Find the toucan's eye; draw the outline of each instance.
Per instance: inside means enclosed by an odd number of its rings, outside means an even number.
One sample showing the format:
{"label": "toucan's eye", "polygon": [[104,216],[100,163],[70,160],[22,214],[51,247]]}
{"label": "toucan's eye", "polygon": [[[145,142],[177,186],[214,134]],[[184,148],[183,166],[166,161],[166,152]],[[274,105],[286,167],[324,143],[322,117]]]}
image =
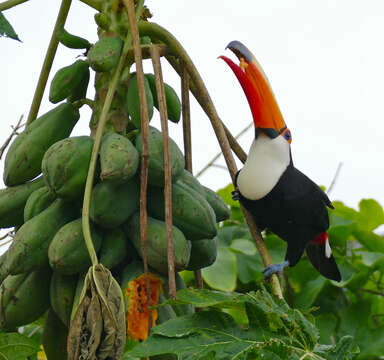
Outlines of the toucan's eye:
{"label": "toucan's eye", "polygon": [[284,133],[283,135],[285,139],[289,142],[291,142],[292,139],[290,131],[287,129]]}

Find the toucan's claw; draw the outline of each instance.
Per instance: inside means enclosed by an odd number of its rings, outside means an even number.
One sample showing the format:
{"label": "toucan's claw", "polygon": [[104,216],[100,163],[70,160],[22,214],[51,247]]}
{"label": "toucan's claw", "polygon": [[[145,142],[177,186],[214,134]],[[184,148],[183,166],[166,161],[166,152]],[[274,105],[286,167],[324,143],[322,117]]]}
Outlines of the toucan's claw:
{"label": "toucan's claw", "polygon": [[265,280],[269,280],[272,275],[276,273],[282,273],[285,267],[289,266],[289,264],[288,260],[286,260],[282,263],[278,264],[272,264],[268,266],[262,271],[264,274],[264,278]]}
{"label": "toucan's claw", "polygon": [[240,200],[240,192],[237,190],[233,191],[232,192],[232,198],[235,202],[236,201]]}

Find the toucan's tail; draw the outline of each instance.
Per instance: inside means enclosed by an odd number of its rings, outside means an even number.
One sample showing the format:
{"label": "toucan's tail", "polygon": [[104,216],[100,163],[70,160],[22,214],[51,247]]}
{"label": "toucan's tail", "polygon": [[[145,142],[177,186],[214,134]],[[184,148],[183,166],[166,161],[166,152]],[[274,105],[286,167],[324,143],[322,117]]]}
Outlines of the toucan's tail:
{"label": "toucan's tail", "polygon": [[306,247],[306,252],[309,259],[313,266],[325,277],[329,279],[337,281],[341,281],[341,275],[337,265],[333,256],[328,242],[328,238],[327,233],[322,233],[313,241]]}

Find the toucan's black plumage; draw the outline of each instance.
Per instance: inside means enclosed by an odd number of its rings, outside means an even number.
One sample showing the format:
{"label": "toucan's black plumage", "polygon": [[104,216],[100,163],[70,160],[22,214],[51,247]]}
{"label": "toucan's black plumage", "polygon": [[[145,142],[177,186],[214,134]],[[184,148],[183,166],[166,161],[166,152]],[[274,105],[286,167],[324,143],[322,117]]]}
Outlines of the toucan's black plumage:
{"label": "toucan's black plumage", "polygon": [[290,149],[291,135],[286,126],[265,75],[254,57],[244,45],[236,41],[230,43],[228,47],[240,58],[240,66],[235,65],[229,58],[222,57],[236,74],[247,96],[253,114],[255,126],[255,138],[243,169],[236,175],[234,199],[239,200],[242,204],[253,216],[260,230],[267,228],[287,242],[286,261],[282,264],[269,266],[266,270],[266,277],[288,265],[295,266],[305,251],[313,266],[324,276],[332,280],[341,281],[341,275],[332,254],[328,239],[329,220],[327,207],[333,209],[332,203],[322,189],[300,171],[294,167]]}

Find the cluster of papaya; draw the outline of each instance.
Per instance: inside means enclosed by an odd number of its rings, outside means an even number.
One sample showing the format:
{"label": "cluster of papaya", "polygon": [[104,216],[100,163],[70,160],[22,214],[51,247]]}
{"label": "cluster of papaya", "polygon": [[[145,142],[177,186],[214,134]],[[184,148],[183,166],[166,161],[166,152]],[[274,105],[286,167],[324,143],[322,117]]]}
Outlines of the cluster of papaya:
{"label": "cluster of papaya", "polygon": [[[89,65],[99,74],[113,69],[119,58],[123,42],[119,38],[107,37],[90,47],[87,60],[80,60],[58,71],[51,82],[50,101],[60,104],[31,123],[11,144],[5,159],[4,182],[8,187],[0,191],[0,228],[15,227],[16,232],[11,245],[0,258],[0,328],[6,332],[36,320],[49,309],[44,330],[46,354],[51,347],[58,359],[57,349],[62,345],[83,285],[84,275],[91,263],[82,233],[81,212],[83,196],[94,141],[91,136],[69,136],[80,117],[77,102],[85,97],[89,79]],[[100,263],[111,270],[120,283],[127,302],[128,333],[135,339],[145,339],[148,323],[139,319],[144,310],[140,308],[143,268],[140,235],[139,207],[140,203],[140,156],[142,152],[142,142],[140,130],[140,105],[135,74],[130,74],[126,87],[123,112],[127,114],[129,121],[121,134],[108,130],[102,138],[97,169],[91,198],[90,215],[92,239]],[[223,200],[213,191],[201,185],[191,173],[185,170],[184,156],[174,141],[170,138],[170,151],[172,182],[172,198],[173,236],[176,271],[195,270],[211,265],[215,261],[217,250],[216,223],[228,219],[229,211]],[[154,127],[149,127],[148,220],[147,256],[151,274],[152,305],[167,298],[167,246],[165,226],[163,140],[162,133]],[[166,98],[169,120],[176,122],[180,119],[180,101],[173,89],[166,84]],[[192,310],[189,306],[161,306],[158,314],[155,309],[151,319],[160,321]],[[153,75],[146,74],[146,90],[149,115],[153,114],[153,107],[158,107]],[[185,286],[181,278],[177,275],[178,289]],[[64,33],[65,40],[68,45],[68,34]],[[100,100],[100,90],[96,95],[96,100]]]}

